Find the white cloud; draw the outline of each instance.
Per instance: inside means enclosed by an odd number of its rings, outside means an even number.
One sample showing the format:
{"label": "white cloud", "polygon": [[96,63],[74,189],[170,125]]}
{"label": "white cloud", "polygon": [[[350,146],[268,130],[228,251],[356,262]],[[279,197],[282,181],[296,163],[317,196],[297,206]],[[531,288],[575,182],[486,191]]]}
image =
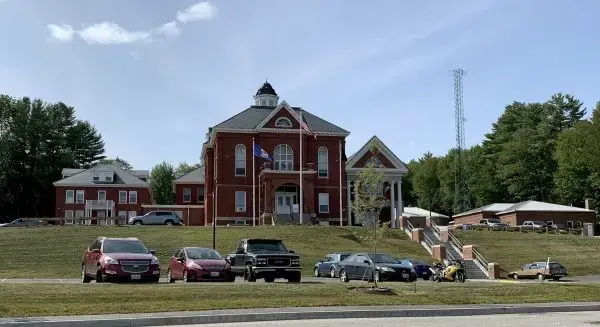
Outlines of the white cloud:
{"label": "white cloud", "polygon": [[120,27],[118,24],[110,22],[103,22],[89,26],[77,32],[77,33],[83,40],[89,44],[101,44],[105,45],[110,44],[126,44],[144,41],[151,41],[149,32],[143,31],[132,32]]}
{"label": "white cloud", "polygon": [[183,23],[191,22],[192,21],[209,20],[213,19],[216,15],[216,7],[211,3],[207,1],[202,1],[204,2],[199,2],[189,7],[184,10],[177,13],[177,20]]}
{"label": "white cloud", "polygon": [[72,40],[74,35],[74,31],[72,27],[72,26],[65,24],[58,25],[54,24],[48,24],[47,27],[49,30],[52,38],[62,42],[68,42]]}
{"label": "white cloud", "polygon": [[178,27],[176,21],[173,21],[166,23],[154,29],[154,32],[158,34],[162,35],[166,37],[177,37],[181,32],[181,28]]}

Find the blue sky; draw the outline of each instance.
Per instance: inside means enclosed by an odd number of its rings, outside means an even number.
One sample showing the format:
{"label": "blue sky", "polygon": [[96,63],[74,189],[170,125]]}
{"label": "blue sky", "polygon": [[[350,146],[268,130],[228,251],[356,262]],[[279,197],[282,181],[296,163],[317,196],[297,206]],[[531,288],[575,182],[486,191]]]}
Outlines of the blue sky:
{"label": "blue sky", "polygon": [[375,133],[405,162],[428,151],[442,155],[455,144],[453,90],[449,69],[460,67],[467,71],[464,82],[466,145],[478,144],[508,103],[515,101],[544,101],[557,91],[575,94],[591,110],[600,97],[596,80],[600,75],[598,1],[508,0],[424,0],[402,1],[313,0],[291,1],[269,0],[244,1],[220,0],[201,2],[190,0],[0,0],[0,92],[16,96],[39,97],[50,102],[62,101],[75,107],[80,118],[91,121],[103,134],[108,155],[123,157],[139,169],[149,169],[160,160],[198,162],[206,129],[248,107],[256,90],[267,77],[282,99],[294,106],[300,106],[352,132],[347,141],[347,154],[356,151]]}

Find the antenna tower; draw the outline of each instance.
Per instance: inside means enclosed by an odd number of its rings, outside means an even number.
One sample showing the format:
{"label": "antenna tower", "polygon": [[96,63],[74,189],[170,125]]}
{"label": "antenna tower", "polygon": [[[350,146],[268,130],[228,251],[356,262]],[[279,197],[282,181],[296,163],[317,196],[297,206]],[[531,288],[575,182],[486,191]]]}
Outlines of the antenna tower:
{"label": "antenna tower", "polygon": [[464,115],[463,98],[463,77],[466,72],[462,69],[459,68],[451,70],[451,74],[454,79],[454,91],[455,113],[456,143],[455,170],[454,214],[464,212],[470,209],[470,197],[468,185],[468,178],[464,153],[465,147],[465,142],[464,123],[465,119]]}

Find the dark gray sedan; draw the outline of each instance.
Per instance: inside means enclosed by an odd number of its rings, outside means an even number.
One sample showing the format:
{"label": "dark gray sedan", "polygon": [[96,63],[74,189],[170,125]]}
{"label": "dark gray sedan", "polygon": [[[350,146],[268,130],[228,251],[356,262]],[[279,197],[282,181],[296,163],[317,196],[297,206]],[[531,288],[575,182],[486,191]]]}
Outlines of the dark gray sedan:
{"label": "dark gray sedan", "polygon": [[[342,282],[348,282],[351,280],[364,280],[369,281],[373,280],[382,281],[399,281],[414,282],[418,278],[413,268],[398,263],[397,259],[386,253],[357,253],[336,264],[336,273]],[[373,272],[373,266],[375,269]]]}
{"label": "dark gray sedan", "polygon": [[314,277],[326,276],[331,278],[335,278],[337,277],[335,268],[337,263],[345,259],[351,255],[351,253],[330,253],[325,257],[321,259],[315,263],[314,270]]}

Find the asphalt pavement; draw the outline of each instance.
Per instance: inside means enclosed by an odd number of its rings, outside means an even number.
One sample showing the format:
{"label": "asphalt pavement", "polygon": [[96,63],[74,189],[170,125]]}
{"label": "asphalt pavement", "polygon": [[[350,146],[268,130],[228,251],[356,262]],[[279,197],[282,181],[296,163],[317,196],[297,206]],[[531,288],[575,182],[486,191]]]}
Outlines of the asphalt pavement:
{"label": "asphalt pavement", "polygon": [[[596,326],[600,325],[600,312],[595,310],[590,312],[562,313],[528,314],[512,314],[450,317],[420,317],[382,318],[330,319],[306,320],[271,321],[263,322],[251,322],[195,325],[184,325],[188,327],[199,326],[206,327],[240,327],[244,326],[253,327],[269,327],[273,326],[296,327],[331,327],[335,326],[354,327],[370,326],[377,327],[391,326],[398,327],[429,327],[433,326],[456,327],[478,327],[482,326],[495,327],[513,326],[544,327]],[[174,326],[170,327],[185,327],[183,326]]]}

